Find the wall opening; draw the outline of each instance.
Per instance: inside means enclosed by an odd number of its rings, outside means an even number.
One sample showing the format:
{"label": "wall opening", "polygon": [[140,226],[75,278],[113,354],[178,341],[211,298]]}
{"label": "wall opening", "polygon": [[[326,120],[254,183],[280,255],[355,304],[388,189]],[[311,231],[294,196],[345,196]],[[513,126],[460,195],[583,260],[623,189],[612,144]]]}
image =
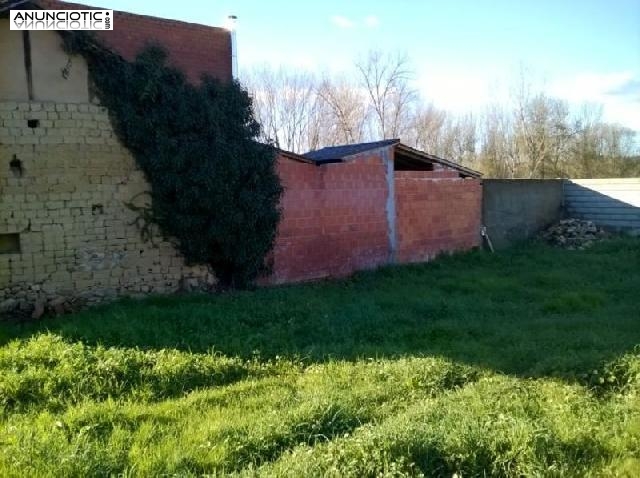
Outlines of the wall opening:
{"label": "wall opening", "polygon": [[23,176],[24,172],[22,162],[14,155],[12,160],[11,160],[9,164],[11,173],[12,173],[14,177],[19,178]]}
{"label": "wall opening", "polygon": [[434,166],[432,162],[428,162],[416,155],[403,154],[397,151],[396,150],[394,157],[394,170],[399,171],[434,171]]}
{"label": "wall opening", "polygon": [[38,128],[40,125],[40,121],[37,119],[30,119],[26,121],[29,128]]}
{"label": "wall opening", "polygon": [[0,234],[0,254],[13,254],[20,253],[20,235],[17,233],[9,233],[7,234]]}

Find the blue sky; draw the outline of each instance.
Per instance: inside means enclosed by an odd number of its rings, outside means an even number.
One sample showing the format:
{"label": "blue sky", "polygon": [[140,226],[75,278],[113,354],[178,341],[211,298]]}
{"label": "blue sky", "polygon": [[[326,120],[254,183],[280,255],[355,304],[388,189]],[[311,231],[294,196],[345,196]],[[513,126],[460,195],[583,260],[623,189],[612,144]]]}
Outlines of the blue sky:
{"label": "blue sky", "polygon": [[237,36],[240,71],[263,63],[319,71],[348,71],[355,59],[373,49],[407,54],[416,72],[415,82],[424,97],[439,106],[459,112],[479,111],[491,99],[505,100],[522,66],[530,72],[533,85],[577,105],[586,101],[603,103],[605,119],[619,122],[640,131],[640,0],[385,0],[325,0],[321,1],[259,0],[187,0],[179,2],[108,0],[88,0],[86,4],[218,26],[222,26],[228,14],[238,15]]}

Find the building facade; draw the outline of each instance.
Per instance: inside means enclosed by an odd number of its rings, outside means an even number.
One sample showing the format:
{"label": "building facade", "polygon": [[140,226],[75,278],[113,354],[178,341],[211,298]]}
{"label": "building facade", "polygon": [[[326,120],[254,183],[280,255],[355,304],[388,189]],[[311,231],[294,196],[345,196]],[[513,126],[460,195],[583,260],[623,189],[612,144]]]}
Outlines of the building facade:
{"label": "building facade", "polygon": [[[96,301],[122,295],[172,292],[181,289],[209,288],[216,282],[205,266],[188,266],[172,244],[145,222],[139,208],[148,205],[150,187],[131,154],[117,140],[107,111],[95,96],[83,57],[67,55],[56,32],[10,32],[5,10],[0,12],[0,56],[4,65],[0,77],[0,312],[20,310],[35,317],[48,309],[59,312],[72,300]],[[280,151],[277,166],[285,191],[281,202],[282,218],[272,256],[274,273],[261,281],[270,284],[344,276],[358,270],[390,264],[430,260],[439,253],[472,248],[479,244],[481,197],[479,174],[450,162],[407,147],[395,139],[378,142],[329,148],[300,155]],[[113,31],[100,33],[101,42],[129,61],[149,42],[164,45],[171,63],[182,70],[196,84],[204,73],[225,80],[231,80],[231,34],[224,29],[116,12]],[[37,2],[12,2],[24,7],[59,8],[90,8],[49,0]]]}
{"label": "building facade", "polygon": [[[211,284],[214,280],[204,267],[188,267],[170,242],[158,236],[151,243],[142,237],[140,218],[134,209],[148,201],[149,186],[130,153],[120,144],[114,133],[108,113],[93,94],[86,61],[81,57],[69,55],[63,50],[60,36],[54,31],[10,31],[6,9],[0,19],[0,57],[3,63],[0,78],[0,302],[6,310],[17,307],[32,308],[35,303],[58,301],[62,297],[83,297],[91,301],[122,294],[174,291],[181,287],[193,288]],[[229,32],[224,29],[116,12],[113,31],[99,33],[101,41],[127,59],[132,59],[148,43],[162,45],[168,53],[170,62],[185,72],[191,81],[197,82],[203,73],[228,81],[231,77],[231,45]],[[48,1],[23,3],[23,8],[91,8],[79,5]]]}

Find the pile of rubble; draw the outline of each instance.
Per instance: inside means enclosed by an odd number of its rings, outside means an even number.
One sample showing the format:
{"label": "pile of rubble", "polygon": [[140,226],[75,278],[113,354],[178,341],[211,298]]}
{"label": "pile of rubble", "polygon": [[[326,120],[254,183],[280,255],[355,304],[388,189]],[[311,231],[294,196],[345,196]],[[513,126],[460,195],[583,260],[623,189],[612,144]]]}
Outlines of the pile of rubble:
{"label": "pile of rubble", "polygon": [[0,320],[24,321],[31,320],[37,320],[46,315],[51,316],[56,316],[61,315],[79,310],[85,305],[86,301],[75,298],[55,296],[54,297],[42,298],[35,301],[31,301],[21,297],[9,298],[0,301]]}
{"label": "pile of rubble", "polygon": [[577,249],[581,250],[590,246],[595,242],[605,238],[610,235],[602,229],[597,227],[592,221],[576,219],[571,218],[562,220],[558,223],[550,227],[541,233],[540,237],[547,242],[553,245],[571,250]]}
{"label": "pile of rubble", "polygon": [[68,289],[60,290],[49,287],[41,283],[31,284],[20,283],[0,290],[0,322],[6,321],[17,322],[39,320],[48,317],[53,317],[76,312],[98,304],[110,302],[121,296],[140,299],[151,293],[211,292],[216,286],[214,275],[208,274],[204,279],[199,277],[181,277],[177,289],[162,289],[158,287],[152,288],[145,285],[140,286],[137,291],[128,290],[123,292],[113,289],[91,289],[79,292]]}

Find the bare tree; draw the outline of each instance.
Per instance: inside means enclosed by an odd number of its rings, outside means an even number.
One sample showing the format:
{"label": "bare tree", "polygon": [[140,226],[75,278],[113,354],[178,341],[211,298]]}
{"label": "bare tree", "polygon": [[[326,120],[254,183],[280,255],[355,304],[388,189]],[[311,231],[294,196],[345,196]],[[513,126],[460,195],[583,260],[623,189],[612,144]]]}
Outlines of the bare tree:
{"label": "bare tree", "polygon": [[423,101],[411,86],[411,70],[406,56],[372,52],[365,60],[357,62],[354,77],[325,75],[321,80],[315,74],[262,67],[244,75],[254,100],[254,111],[263,128],[264,139],[272,141],[281,148],[300,153],[330,145],[399,137],[412,146],[480,170],[490,177],[590,177],[640,175],[639,147],[636,133],[619,125],[603,122],[602,106],[589,105],[572,115],[567,102],[548,96],[542,88],[533,88],[531,76],[521,72],[508,104],[490,104],[485,113],[479,117],[452,114]]}
{"label": "bare tree", "polygon": [[568,175],[575,177],[594,177],[597,173],[598,161],[601,151],[600,125],[602,121],[602,116],[603,110],[602,105],[584,104],[581,108],[575,121],[574,126],[577,133],[571,146],[570,158],[571,170]]}
{"label": "bare tree", "polygon": [[513,124],[511,116],[501,105],[494,103],[489,106],[483,117],[480,132],[480,155],[479,162],[483,171],[488,175],[492,177],[498,177],[511,178],[516,177],[520,165],[519,160],[515,146],[512,140],[513,136]]}
{"label": "bare tree", "polygon": [[476,162],[477,134],[476,120],[472,114],[455,116],[450,115],[444,125],[444,143],[442,147],[442,155],[467,166],[474,166]]}
{"label": "bare tree", "polygon": [[568,123],[568,105],[563,101],[547,97],[544,93],[540,93],[531,98],[521,98],[517,105],[515,113],[516,135],[514,139],[519,152],[522,156],[522,162],[526,164],[526,174],[530,177],[543,177],[562,172],[561,162],[563,153],[566,153],[569,141],[573,133]]}
{"label": "bare tree", "polygon": [[474,166],[476,162],[478,141],[477,132],[477,121],[472,114],[455,116],[444,110],[439,109],[432,104],[419,107],[413,116],[410,132],[405,141],[419,149],[460,162],[468,166]]}
{"label": "bare tree", "polygon": [[365,131],[369,115],[367,109],[366,97],[363,92],[344,78],[333,80],[325,78],[318,90],[318,95],[328,110],[328,115],[324,115],[325,123],[325,145],[332,145],[342,143],[356,143],[365,140]]}
{"label": "bare tree", "polygon": [[373,112],[374,123],[372,132],[379,138],[397,138],[408,132],[410,125],[410,117],[418,99],[417,92],[409,85],[413,75],[406,55],[386,55],[375,51],[369,53],[368,58],[355,62],[361,86],[365,89],[370,101],[370,106]]}
{"label": "bare tree", "polygon": [[245,81],[253,97],[255,114],[263,127],[264,139],[272,141],[280,148],[296,152],[305,152],[308,148],[315,125],[309,124],[317,117],[315,113],[318,106],[316,77],[307,72],[288,72],[283,69],[273,70],[263,67],[248,74]]}
{"label": "bare tree", "polygon": [[436,107],[432,103],[419,106],[413,117],[411,128],[411,132],[408,137],[408,141],[416,148],[431,152],[433,154],[443,155],[442,146],[442,141],[444,125],[448,118],[447,112]]}

